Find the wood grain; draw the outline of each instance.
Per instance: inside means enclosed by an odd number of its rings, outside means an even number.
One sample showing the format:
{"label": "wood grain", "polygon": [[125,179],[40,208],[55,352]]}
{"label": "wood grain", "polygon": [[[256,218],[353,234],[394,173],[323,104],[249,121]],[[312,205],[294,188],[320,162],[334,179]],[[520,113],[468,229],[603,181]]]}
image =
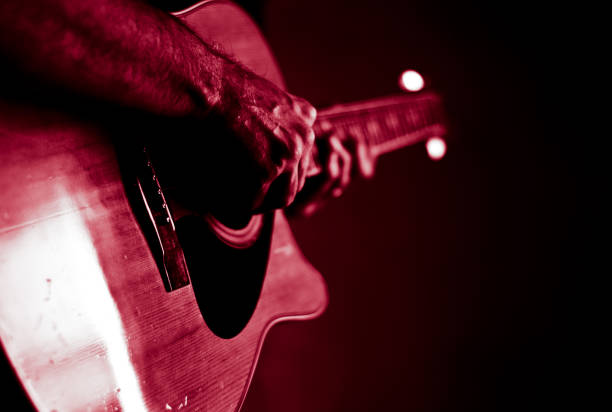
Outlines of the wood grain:
{"label": "wood grain", "polygon": [[[236,411],[242,403],[267,329],[280,320],[312,318],[322,312],[328,299],[321,275],[302,257],[281,211],[277,212],[268,268],[259,302],[247,327],[234,339],[220,339],[208,329],[197,307],[191,285],[170,293],[166,292],[151,253],[128,204],[114,147],[101,128],[47,108],[4,102],[0,104],[0,297],[0,338],[15,370],[37,408],[44,411],[179,410]],[[233,4],[219,1],[206,3],[182,16],[203,37],[213,39],[250,68],[282,85],[282,79],[268,48],[251,20]]]}

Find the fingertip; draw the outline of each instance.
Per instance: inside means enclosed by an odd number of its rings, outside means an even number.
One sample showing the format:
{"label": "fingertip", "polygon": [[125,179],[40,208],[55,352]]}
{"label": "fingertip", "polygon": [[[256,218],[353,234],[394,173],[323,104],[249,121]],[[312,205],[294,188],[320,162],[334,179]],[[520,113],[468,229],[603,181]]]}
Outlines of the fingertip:
{"label": "fingertip", "polygon": [[309,126],[311,126],[315,123],[317,116],[317,112],[316,108],[308,103],[306,101],[304,105],[302,108],[302,113],[306,118],[306,119],[309,124]]}
{"label": "fingertip", "polygon": [[369,153],[368,149],[365,144],[360,144],[357,149],[358,157],[359,170],[361,175],[365,178],[369,178],[373,177],[374,173],[374,160],[373,156]]}
{"label": "fingertip", "polygon": [[300,192],[303,188],[305,185],[307,175],[306,170],[305,168],[301,173],[298,184],[297,192]]}
{"label": "fingertip", "polygon": [[338,154],[334,152],[329,156],[328,167],[328,171],[329,175],[332,179],[336,179],[340,174],[339,156]]}
{"label": "fingertip", "polygon": [[317,117],[317,112],[316,108],[308,103],[306,103],[306,109],[304,114],[305,114],[311,126],[313,125]]}
{"label": "fingertip", "polygon": [[296,168],[291,177],[287,194],[284,200],[284,207],[291,205],[294,201],[298,193],[301,188],[300,185],[301,183],[299,174],[299,170]]}
{"label": "fingertip", "polygon": [[373,177],[374,173],[374,169],[373,162],[369,160],[365,160],[365,161],[360,162],[360,172],[363,177],[369,179]]}

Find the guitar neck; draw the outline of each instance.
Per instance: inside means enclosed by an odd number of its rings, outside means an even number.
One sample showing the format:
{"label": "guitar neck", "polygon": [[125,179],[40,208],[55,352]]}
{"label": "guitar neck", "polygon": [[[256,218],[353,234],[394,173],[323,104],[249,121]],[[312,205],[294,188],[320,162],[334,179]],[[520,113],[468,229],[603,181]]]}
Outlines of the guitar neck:
{"label": "guitar neck", "polygon": [[320,135],[322,131],[322,126],[326,121],[333,127],[341,139],[350,135],[369,146],[373,155],[376,156],[426,140],[432,137],[440,137],[446,134],[443,113],[439,97],[433,93],[428,92],[415,95],[401,95],[347,104],[336,105],[319,112],[317,122],[314,127],[316,135]]}

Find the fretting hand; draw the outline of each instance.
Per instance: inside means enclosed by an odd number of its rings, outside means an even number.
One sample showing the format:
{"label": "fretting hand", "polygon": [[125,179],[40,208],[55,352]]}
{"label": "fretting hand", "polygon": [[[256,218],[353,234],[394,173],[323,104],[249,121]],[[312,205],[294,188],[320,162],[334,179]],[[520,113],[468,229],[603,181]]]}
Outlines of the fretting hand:
{"label": "fretting hand", "polygon": [[316,139],[316,143],[319,159],[322,169],[321,174],[308,179],[304,188],[298,195],[296,201],[289,209],[289,213],[305,216],[310,216],[320,209],[328,199],[340,196],[345,190],[353,177],[358,176],[369,179],[373,176],[375,167],[375,158],[369,148],[363,141],[362,137],[348,134],[340,136],[329,122],[324,121],[319,125],[322,132]]}
{"label": "fretting hand", "polygon": [[305,100],[282,91],[272,83],[247,71],[241,71],[227,77],[220,106],[224,118],[230,119],[229,126],[231,130],[249,153],[251,179],[256,186],[245,189],[252,197],[249,203],[252,210],[259,211],[285,207],[292,203],[296,195],[304,186],[315,136],[312,127],[316,118],[316,110]]}

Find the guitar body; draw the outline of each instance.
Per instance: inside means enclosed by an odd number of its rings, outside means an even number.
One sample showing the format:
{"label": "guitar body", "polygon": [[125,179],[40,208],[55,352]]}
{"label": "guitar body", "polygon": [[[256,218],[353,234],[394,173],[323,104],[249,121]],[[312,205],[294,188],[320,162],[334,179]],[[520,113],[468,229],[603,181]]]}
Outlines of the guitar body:
{"label": "guitar body", "polygon": [[[170,410],[235,411],[242,405],[267,330],[278,321],[313,318],[324,310],[328,296],[321,276],[301,255],[282,212],[275,212],[266,268],[257,303],[245,327],[233,338],[220,337],[208,327],[194,294],[194,273],[190,284],[170,292],[165,288],[157,263],[130,202],[116,150],[105,130],[97,125],[51,109],[4,101],[0,105],[0,318],[0,339],[15,371],[34,405],[41,411],[111,411]],[[280,72],[262,36],[246,14],[229,2],[211,1],[178,15],[202,38],[220,44],[225,51],[262,76],[282,85]]]}

